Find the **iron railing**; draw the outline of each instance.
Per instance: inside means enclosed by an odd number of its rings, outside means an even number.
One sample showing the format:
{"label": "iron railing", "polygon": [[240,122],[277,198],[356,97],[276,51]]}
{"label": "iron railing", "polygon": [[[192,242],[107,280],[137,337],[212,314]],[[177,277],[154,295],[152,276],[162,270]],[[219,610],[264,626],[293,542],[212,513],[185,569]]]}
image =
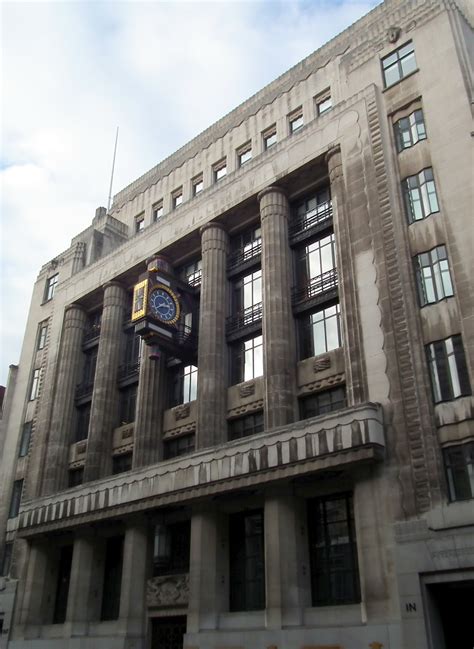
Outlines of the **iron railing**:
{"label": "iron railing", "polygon": [[338,278],[337,269],[335,268],[311,279],[303,286],[293,288],[292,295],[293,303],[295,304],[303,302],[312,298],[318,295],[321,295],[333,289],[337,288],[338,284]]}
{"label": "iron railing", "polygon": [[250,260],[260,255],[262,247],[261,239],[258,239],[253,242],[244,246],[238,250],[231,254],[228,260],[228,270],[231,270]]}
{"label": "iron railing", "polygon": [[289,227],[289,234],[291,238],[312,228],[317,225],[331,219],[333,215],[332,202],[328,201],[324,207],[320,206],[316,209],[309,211],[305,214],[291,221]]}
{"label": "iron railing", "polygon": [[262,320],[263,310],[263,305],[261,301],[260,303],[251,306],[241,311],[237,314],[228,318],[226,324],[227,334],[231,334],[253,324],[257,323]]}

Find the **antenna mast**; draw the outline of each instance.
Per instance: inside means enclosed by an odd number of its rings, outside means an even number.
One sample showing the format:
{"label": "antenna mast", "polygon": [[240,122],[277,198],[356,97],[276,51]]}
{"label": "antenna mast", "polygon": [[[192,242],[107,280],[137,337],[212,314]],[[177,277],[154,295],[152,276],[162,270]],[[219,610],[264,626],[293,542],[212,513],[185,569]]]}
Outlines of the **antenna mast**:
{"label": "antenna mast", "polygon": [[117,126],[115,142],[113,157],[111,175],[108,200],[107,212],[111,211],[110,210],[111,203],[112,199],[112,188],[114,171],[117,147],[118,137],[119,131],[119,127]]}

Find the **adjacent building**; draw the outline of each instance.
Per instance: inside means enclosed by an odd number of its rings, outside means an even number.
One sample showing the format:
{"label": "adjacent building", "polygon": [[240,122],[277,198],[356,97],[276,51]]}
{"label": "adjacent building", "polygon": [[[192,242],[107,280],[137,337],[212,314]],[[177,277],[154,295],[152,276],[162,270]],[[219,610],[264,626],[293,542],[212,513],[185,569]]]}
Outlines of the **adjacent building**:
{"label": "adjacent building", "polygon": [[18,649],[183,649],[443,649],[473,647],[471,609],[474,598],[474,376],[472,262],[471,70],[472,36],[467,3],[450,0],[388,0],[117,194],[109,211],[99,207],[90,226],[40,270],[34,289],[19,367],[13,369],[5,400],[0,520],[2,646]]}

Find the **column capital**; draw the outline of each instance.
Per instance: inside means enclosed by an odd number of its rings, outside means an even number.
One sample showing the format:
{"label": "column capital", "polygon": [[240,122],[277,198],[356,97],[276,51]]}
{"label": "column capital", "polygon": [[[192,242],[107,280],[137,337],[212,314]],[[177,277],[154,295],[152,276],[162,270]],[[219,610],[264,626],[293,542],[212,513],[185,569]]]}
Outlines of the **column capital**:
{"label": "column capital", "polygon": [[211,221],[203,225],[200,229],[200,232],[201,238],[205,232],[210,229],[216,228],[221,230],[226,233],[227,233],[227,231],[224,225],[220,223],[215,221]]}
{"label": "column capital", "polygon": [[271,185],[260,191],[257,195],[257,199],[260,203],[263,198],[268,194],[273,193],[278,193],[282,194],[285,198],[287,197],[287,193],[284,189],[280,187],[275,185]]}
{"label": "column capital", "polygon": [[113,280],[106,282],[102,287],[104,291],[104,292],[109,288],[115,287],[119,288],[124,289],[122,283],[117,280]]}
{"label": "column capital", "polygon": [[66,314],[71,311],[76,311],[85,312],[84,308],[81,304],[77,303],[72,303],[70,304],[65,306],[64,312]]}
{"label": "column capital", "polygon": [[335,164],[334,156],[338,155],[340,158],[341,152],[341,147],[339,143],[335,143],[337,144],[332,144],[328,149],[325,155],[325,161],[328,166],[329,166],[331,162],[331,166]]}

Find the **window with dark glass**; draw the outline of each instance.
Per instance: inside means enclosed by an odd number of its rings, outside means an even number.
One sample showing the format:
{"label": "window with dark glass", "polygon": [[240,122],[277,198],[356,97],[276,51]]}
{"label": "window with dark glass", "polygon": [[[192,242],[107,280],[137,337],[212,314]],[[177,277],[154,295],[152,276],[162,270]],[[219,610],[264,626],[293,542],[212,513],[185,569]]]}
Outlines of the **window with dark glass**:
{"label": "window with dark glass", "polygon": [[127,453],[123,453],[119,455],[113,456],[112,461],[112,474],[114,475],[122,473],[131,470],[132,466],[132,461],[133,455],[132,451]]}
{"label": "window with dark glass", "polygon": [[83,380],[81,386],[83,391],[87,392],[91,390],[94,383],[97,360],[98,346],[88,350],[85,354],[84,360],[83,375]]}
{"label": "window with dark glass", "polygon": [[133,384],[128,386],[120,391],[120,425],[124,425],[135,421],[136,402],[137,394],[137,384]]}
{"label": "window with dark glass", "polygon": [[296,259],[297,269],[298,286],[307,291],[307,297],[312,297],[338,285],[337,284],[335,238],[333,232],[324,237],[306,245],[298,250]]}
{"label": "window with dark glass", "polygon": [[159,524],[155,525],[154,544],[153,569],[153,576],[184,573],[189,572],[190,544],[190,535],[191,529],[190,520],[166,524]]}
{"label": "window with dark glass", "polygon": [[7,542],[4,546],[4,550],[2,559],[1,564],[1,569],[0,576],[8,576],[10,573],[12,556],[13,552],[13,542]]}
{"label": "window with dark glass", "polygon": [[399,48],[382,59],[382,68],[385,87],[388,87],[396,83],[416,70],[416,63],[413,43],[410,41]]}
{"label": "window with dark glass", "polygon": [[312,599],[313,606],[339,605],[360,602],[360,592],[356,538],[354,521],[353,502],[351,493],[313,499],[308,502],[308,520]]}
{"label": "window with dark glass", "polygon": [[88,319],[87,326],[84,333],[84,343],[94,340],[100,336],[101,327],[102,311],[96,311],[89,315]]}
{"label": "window with dark glass", "polygon": [[277,143],[277,139],[276,124],[275,124],[267,129],[262,133],[263,145],[264,150],[266,150]]}
{"label": "window with dark glass", "polygon": [[332,108],[332,99],[329,93],[318,97],[317,96],[316,101],[317,115],[319,116],[326,112]]}
{"label": "window with dark glass", "polygon": [[201,173],[200,175],[192,179],[191,183],[192,189],[192,196],[195,196],[200,193],[203,189],[203,177]]}
{"label": "window with dark glass", "polygon": [[291,134],[302,128],[304,124],[302,108],[301,107],[295,111],[288,116],[289,132]]}
{"label": "window with dark glass", "polygon": [[439,301],[454,294],[446,248],[443,244],[427,252],[417,255],[414,260],[417,280],[418,292],[421,306]]}
{"label": "window with dark glass", "polygon": [[423,219],[428,216],[439,211],[439,207],[432,169],[426,168],[416,175],[407,177],[402,184],[403,191],[409,224]]}
{"label": "window with dark glass", "polygon": [[39,324],[38,334],[37,345],[37,350],[41,350],[45,347],[48,329],[48,325],[47,322],[43,322]]}
{"label": "window with dark glass", "polygon": [[89,427],[90,420],[91,406],[91,402],[77,407],[77,411],[76,428],[75,434],[74,441],[77,442],[87,439]]}
{"label": "window with dark glass", "polygon": [[23,484],[23,479],[13,481],[13,486],[11,498],[8,518],[14,518],[18,515],[20,507],[22,494]]}
{"label": "window with dark glass", "polygon": [[297,203],[293,211],[293,217],[290,226],[290,234],[295,234],[308,229],[318,224],[323,222],[332,217],[332,207],[329,187],[325,187],[320,189],[315,193],[305,198]]}
{"label": "window with dark glass", "polygon": [[235,513],[229,516],[229,577],[230,611],[260,610],[265,608],[265,572],[264,549],[264,518],[262,509]]}
{"label": "window with dark glass", "polygon": [[426,346],[434,403],[452,400],[458,397],[471,394],[471,390],[463,345],[461,335],[455,335],[446,339],[434,342]]}
{"label": "window with dark glass", "polygon": [[250,413],[238,418],[233,419],[228,422],[229,432],[229,439],[233,440],[249,436],[264,431],[264,424],[263,411],[258,412]]}
{"label": "window with dark glass", "polygon": [[261,253],[261,229],[259,225],[250,229],[233,237],[231,243],[231,255],[229,261],[229,267],[234,267],[255,257]]}
{"label": "window with dark glass", "polygon": [[32,421],[28,421],[23,424],[19,452],[19,457],[25,457],[28,453],[30,443],[32,428]]}
{"label": "window with dark glass", "polygon": [[113,620],[117,619],[119,615],[123,556],[123,535],[107,538],[105,546],[105,558],[101,613],[101,620]]}
{"label": "window with dark glass", "polygon": [[226,158],[221,159],[218,163],[214,164],[212,168],[213,172],[213,178],[214,182],[216,182],[225,177],[227,173],[227,167]]}
{"label": "window with dark glass", "polygon": [[250,141],[244,145],[237,150],[237,158],[238,166],[240,167],[252,159],[252,145]]}
{"label": "window with dark glass", "polygon": [[193,433],[189,435],[185,435],[164,440],[163,444],[164,460],[170,459],[191,453],[194,451],[195,445],[195,437]]}
{"label": "window with dark glass", "polygon": [[32,376],[31,383],[29,399],[30,401],[35,400],[38,396],[39,392],[40,378],[40,374],[41,370],[39,369],[35,369]]}
{"label": "window with dark glass", "polygon": [[198,259],[184,266],[182,270],[182,274],[183,278],[186,282],[192,286],[197,286],[201,284],[202,274],[202,260]]}
{"label": "window with dark glass", "polygon": [[125,378],[138,372],[140,360],[141,344],[141,338],[139,335],[135,334],[133,330],[127,330],[125,338],[125,344],[123,358],[123,362],[119,369],[119,378]]}
{"label": "window with dark glass", "polygon": [[143,215],[135,218],[135,232],[138,233],[144,230],[145,224],[145,220]]}
{"label": "window with dark glass", "polygon": [[443,453],[449,492],[449,497],[451,501],[464,500],[474,498],[474,441],[449,447],[443,450]]}
{"label": "window with dark glass", "polygon": [[300,356],[301,359],[312,357],[332,350],[342,346],[342,339],[340,305],[337,303],[301,317],[298,322],[299,326]]}
{"label": "window with dark glass", "polygon": [[44,299],[45,302],[51,300],[54,296],[59,278],[59,274],[55,274],[47,279],[46,283]]}
{"label": "window with dark glass", "polygon": [[83,483],[84,469],[83,467],[77,467],[79,468],[70,469],[68,473],[68,487],[71,488],[78,486]]}
{"label": "window with dark glass", "polygon": [[321,415],[330,412],[336,411],[346,407],[346,396],[345,387],[342,386],[310,394],[299,399],[300,413],[300,418],[305,419]]}
{"label": "window with dark glass", "polygon": [[394,125],[395,138],[398,152],[411,147],[421,140],[425,140],[427,136],[426,133],[423,112],[420,108],[406,117],[399,119]]}
{"label": "window with dark glass", "polygon": [[180,189],[174,191],[172,195],[172,205],[173,209],[175,209],[181,205],[183,201],[183,192],[182,188],[178,188]]}
{"label": "window with dark glass", "polygon": [[170,407],[190,402],[195,400],[197,396],[197,386],[198,368],[193,365],[183,365],[181,364],[169,369],[169,386],[170,390],[169,399]]}
{"label": "window with dark glass", "polygon": [[163,215],[163,204],[161,200],[160,202],[154,205],[153,208],[153,221],[158,221]]}
{"label": "window with dark glass", "polygon": [[61,624],[65,622],[66,616],[70,581],[72,561],[73,545],[68,545],[61,547],[59,554],[55,601],[53,615],[53,624]]}
{"label": "window with dark glass", "polygon": [[233,297],[233,312],[235,316],[240,315],[244,318],[244,324],[248,324],[256,319],[261,319],[262,289],[262,271],[259,269],[244,276],[234,284]]}
{"label": "window with dark glass", "polygon": [[238,343],[232,346],[231,350],[232,358],[232,383],[234,384],[253,379],[263,375],[263,337],[260,335],[255,337]]}

